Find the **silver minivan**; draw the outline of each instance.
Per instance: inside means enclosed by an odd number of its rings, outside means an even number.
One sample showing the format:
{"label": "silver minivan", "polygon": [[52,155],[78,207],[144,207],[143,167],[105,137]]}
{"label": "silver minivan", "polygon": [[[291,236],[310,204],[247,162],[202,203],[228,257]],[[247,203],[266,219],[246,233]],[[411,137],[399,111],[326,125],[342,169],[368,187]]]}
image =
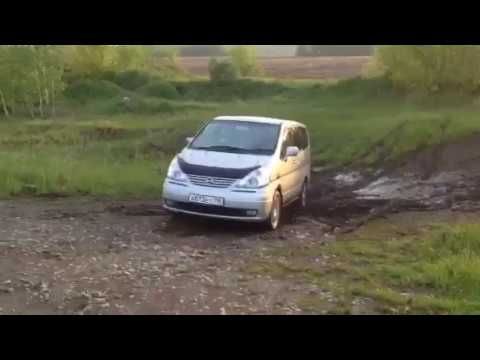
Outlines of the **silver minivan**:
{"label": "silver minivan", "polygon": [[302,208],[307,207],[307,197],[311,174],[311,160],[309,135],[306,126],[298,122],[269,118],[238,116],[216,117],[205,125],[194,138],[187,139],[188,145],[171,162],[164,185],[163,194],[164,207],[171,212],[225,219],[253,222],[263,222],[274,231],[279,226],[283,208],[295,202]]}

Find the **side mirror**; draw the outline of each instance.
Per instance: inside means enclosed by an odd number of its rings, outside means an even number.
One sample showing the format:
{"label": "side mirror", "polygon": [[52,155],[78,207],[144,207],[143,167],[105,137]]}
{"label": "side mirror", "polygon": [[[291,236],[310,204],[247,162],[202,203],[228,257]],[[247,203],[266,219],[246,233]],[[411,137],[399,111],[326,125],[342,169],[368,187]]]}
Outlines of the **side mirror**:
{"label": "side mirror", "polygon": [[288,147],[286,153],[286,158],[295,157],[297,157],[300,151],[298,147],[294,146],[295,147]]}
{"label": "side mirror", "polygon": [[187,145],[188,145],[195,139],[192,137],[187,137],[186,140]]}

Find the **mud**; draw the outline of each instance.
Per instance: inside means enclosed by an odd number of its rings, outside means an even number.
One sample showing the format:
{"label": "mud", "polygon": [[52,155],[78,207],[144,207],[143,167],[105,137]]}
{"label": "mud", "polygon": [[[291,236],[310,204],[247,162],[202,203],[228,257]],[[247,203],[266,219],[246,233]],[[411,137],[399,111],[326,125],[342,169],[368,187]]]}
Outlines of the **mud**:
{"label": "mud", "polygon": [[416,153],[393,163],[386,163],[384,167],[363,173],[359,171],[318,173],[312,184],[310,214],[337,227],[344,226],[351,230],[352,224],[360,225],[376,216],[403,211],[431,211],[449,209],[456,211],[474,211],[479,208],[480,194],[480,135],[476,134],[453,143],[436,146]]}
{"label": "mud", "polygon": [[[275,232],[265,232],[257,225],[188,217],[172,217],[163,210],[160,201],[113,201],[59,198],[0,201],[0,314],[305,314],[309,313],[298,306],[299,300],[310,294],[324,294],[327,304],[335,304],[336,299],[324,289],[300,285],[293,278],[280,280],[252,269],[252,259],[261,260],[265,264],[282,263],[283,257],[274,255],[276,249],[317,247],[335,241],[338,234],[353,231],[373,219],[395,213],[416,211],[447,213],[480,211],[480,175],[477,171],[475,142],[465,147],[445,147],[433,150],[442,160],[425,171],[421,164],[430,156],[428,152],[420,153],[394,170],[381,169],[372,173],[346,172],[317,174],[313,179],[308,210],[302,213],[287,209],[281,229]],[[299,266],[326,272],[335,265],[333,259],[317,256],[303,260]],[[356,298],[353,313],[369,313],[369,303]],[[448,160],[450,156],[464,159],[462,165]]]}
{"label": "mud", "polygon": [[404,173],[416,174],[424,178],[429,178],[442,173],[464,173],[477,178],[480,174],[480,134],[474,134],[452,143],[438,145],[407,157],[401,161],[395,164],[395,169],[391,172],[396,175],[406,174]]}

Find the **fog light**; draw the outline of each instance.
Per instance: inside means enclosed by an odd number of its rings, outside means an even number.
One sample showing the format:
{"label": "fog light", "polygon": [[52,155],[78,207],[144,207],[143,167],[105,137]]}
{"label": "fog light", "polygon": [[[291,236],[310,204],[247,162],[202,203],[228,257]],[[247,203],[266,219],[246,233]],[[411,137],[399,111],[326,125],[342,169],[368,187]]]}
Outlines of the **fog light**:
{"label": "fog light", "polygon": [[246,213],[247,216],[249,216],[253,217],[257,215],[257,211],[255,210],[247,210]]}
{"label": "fog light", "polygon": [[174,202],[169,200],[165,200],[165,204],[168,206],[170,206],[170,207],[174,205]]}

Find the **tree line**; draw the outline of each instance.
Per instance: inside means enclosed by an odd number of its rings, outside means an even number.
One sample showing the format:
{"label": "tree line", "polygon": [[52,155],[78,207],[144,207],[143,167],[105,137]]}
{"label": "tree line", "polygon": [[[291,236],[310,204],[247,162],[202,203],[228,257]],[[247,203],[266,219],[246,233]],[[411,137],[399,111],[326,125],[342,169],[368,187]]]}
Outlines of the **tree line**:
{"label": "tree line", "polygon": [[99,78],[108,72],[123,71],[131,69],[142,69],[147,68],[152,60],[151,48],[143,46],[113,46],[109,45],[67,46],[43,45],[5,45],[0,47],[0,104],[2,112],[6,117],[13,116],[20,112],[27,113],[32,117],[46,117],[55,115],[58,96],[64,89],[69,79],[86,78]]}
{"label": "tree line", "polygon": [[[168,80],[178,74],[178,48],[168,47],[160,49],[150,46],[84,45],[66,46],[44,45],[2,45],[0,49],[0,113],[7,117],[28,114],[33,118],[55,116],[58,100],[67,86],[79,79],[107,80],[114,78],[116,74],[128,71],[155,72],[155,76],[161,79]],[[480,45],[396,45],[394,46],[376,46],[370,67],[373,73],[386,78],[396,87],[409,92],[442,92],[453,91],[474,94],[480,91]],[[220,82],[233,81],[238,77],[261,76],[262,70],[257,61],[257,48],[253,46],[238,46],[227,51],[228,59],[220,61],[210,61],[210,71],[212,80]],[[309,45],[314,53],[319,53],[316,45]]]}
{"label": "tree line", "polygon": [[45,116],[47,112],[55,114],[56,95],[63,90],[63,82],[64,58],[59,47],[53,46],[0,46],[0,101],[3,112],[5,116],[15,115],[20,106],[28,110],[32,117],[36,115]]}
{"label": "tree line", "polygon": [[405,92],[430,94],[437,93],[447,93],[477,95],[480,91],[480,45],[392,45],[388,46],[378,46],[375,50],[375,55],[369,69],[376,76],[382,76],[388,79],[397,88]]}

